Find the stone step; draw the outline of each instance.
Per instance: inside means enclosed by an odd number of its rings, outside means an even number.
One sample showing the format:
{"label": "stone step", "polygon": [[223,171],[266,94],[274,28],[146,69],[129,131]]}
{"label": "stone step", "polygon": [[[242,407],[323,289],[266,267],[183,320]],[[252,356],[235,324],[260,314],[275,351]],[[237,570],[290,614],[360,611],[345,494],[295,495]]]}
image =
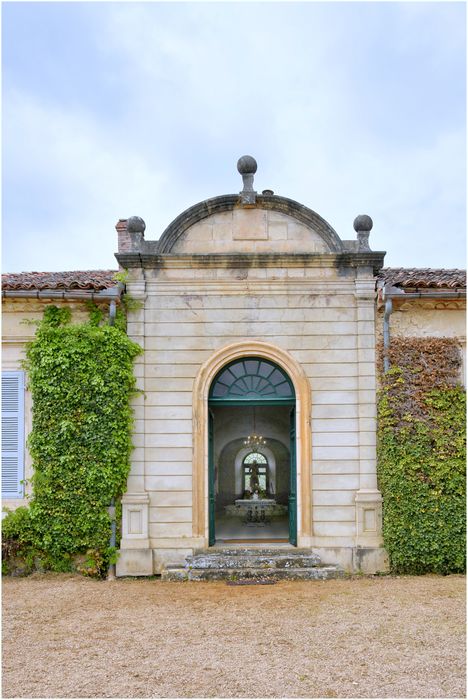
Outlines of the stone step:
{"label": "stone step", "polygon": [[199,554],[187,557],[186,562],[187,568],[200,569],[244,569],[260,568],[264,569],[269,568],[277,569],[296,568],[305,568],[314,567],[320,565],[320,557],[309,552],[307,555],[294,553],[276,554],[270,554],[250,552],[249,554],[228,554],[224,552],[218,552],[207,554]]}
{"label": "stone step", "polygon": [[254,581],[269,580],[324,580],[334,578],[341,578],[345,575],[343,570],[336,566],[323,566],[318,555],[310,549],[298,549],[290,546],[282,547],[214,547],[197,551],[194,555],[188,556],[184,567],[167,565],[160,576],[163,581],[210,581],[225,580],[229,581],[244,580]]}
{"label": "stone step", "polygon": [[237,546],[213,546],[208,548],[196,550],[194,556],[201,555],[222,554],[230,556],[251,556],[255,555],[270,556],[296,555],[301,556],[309,556],[312,554],[311,549],[295,547],[289,544],[285,544],[282,546],[271,547],[259,544],[246,547],[241,545]]}
{"label": "stone step", "polygon": [[193,569],[167,566],[161,575],[161,581],[215,581],[224,580],[228,581],[245,580],[325,580],[342,578],[346,575],[343,570],[335,566],[316,566],[308,568],[272,568],[226,569]]}

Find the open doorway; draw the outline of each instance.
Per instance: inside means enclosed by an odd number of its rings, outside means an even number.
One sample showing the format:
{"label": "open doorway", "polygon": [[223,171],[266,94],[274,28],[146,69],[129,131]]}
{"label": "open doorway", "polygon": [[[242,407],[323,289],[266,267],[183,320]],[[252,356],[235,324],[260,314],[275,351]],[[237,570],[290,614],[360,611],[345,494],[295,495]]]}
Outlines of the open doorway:
{"label": "open doorway", "polygon": [[210,393],[209,412],[209,511],[210,544],[220,543],[280,542],[296,544],[296,518],[295,407],[294,391],[288,377],[277,365],[259,358],[245,358],[222,369],[213,382]]}
{"label": "open doorway", "polygon": [[[291,460],[290,439],[290,408],[286,406],[251,406],[246,407],[217,407],[213,409],[213,431],[215,514],[215,533],[217,541],[254,541],[263,540],[289,542],[289,509]],[[245,445],[248,436],[258,434],[264,443],[259,445]]]}

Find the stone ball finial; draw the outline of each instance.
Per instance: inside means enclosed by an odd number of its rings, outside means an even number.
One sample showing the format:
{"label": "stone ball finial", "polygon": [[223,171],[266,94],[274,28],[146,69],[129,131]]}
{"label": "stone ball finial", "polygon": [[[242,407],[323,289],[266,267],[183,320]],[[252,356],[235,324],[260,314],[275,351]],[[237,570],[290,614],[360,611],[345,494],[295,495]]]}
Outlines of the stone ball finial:
{"label": "stone ball finial", "polygon": [[355,218],[353,225],[355,232],[370,232],[373,226],[373,222],[370,216],[366,215],[360,215]]}
{"label": "stone ball finial", "polygon": [[141,217],[137,216],[133,216],[128,219],[127,224],[127,231],[131,233],[140,233],[144,234],[146,227],[145,221]]}
{"label": "stone ball finial", "polygon": [[245,155],[238,159],[237,166],[238,172],[242,175],[256,174],[257,169],[257,163],[253,156]]}

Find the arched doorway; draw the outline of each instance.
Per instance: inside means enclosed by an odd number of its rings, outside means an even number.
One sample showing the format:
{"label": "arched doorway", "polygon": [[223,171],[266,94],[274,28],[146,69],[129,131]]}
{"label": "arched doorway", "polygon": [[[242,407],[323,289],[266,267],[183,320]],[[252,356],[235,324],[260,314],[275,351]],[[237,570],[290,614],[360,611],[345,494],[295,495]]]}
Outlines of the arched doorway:
{"label": "arched doorway", "polygon": [[213,545],[217,541],[230,542],[268,541],[297,543],[296,411],[296,398],[293,383],[285,371],[273,361],[260,356],[248,356],[236,359],[224,365],[212,380],[208,397],[209,416],[208,463],[209,544]]}

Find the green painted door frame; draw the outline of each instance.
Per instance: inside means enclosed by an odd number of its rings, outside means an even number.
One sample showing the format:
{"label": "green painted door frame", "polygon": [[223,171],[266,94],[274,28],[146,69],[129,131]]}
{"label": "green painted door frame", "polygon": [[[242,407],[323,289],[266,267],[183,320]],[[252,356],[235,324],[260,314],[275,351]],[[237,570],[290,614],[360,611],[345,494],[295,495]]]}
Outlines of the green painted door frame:
{"label": "green painted door frame", "polygon": [[216,406],[251,406],[259,407],[275,405],[290,406],[290,470],[288,507],[289,519],[289,543],[297,547],[297,476],[296,453],[296,418],[295,402],[280,400],[274,402],[270,400],[261,400],[257,401],[247,400],[213,400],[209,399],[208,436],[208,477],[209,527],[209,546],[213,546],[215,542],[215,506],[216,502],[215,493],[214,435],[214,415],[212,409]]}
{"label": "green painted door frame", "polygon": [[292,407],[290,414],[290,486],[288,503],[289,525],[289,543],[297,547],[297,479],[296,456],[296,434],[295,407]]}
{"label": "green painted door frame", "polygon": [[214,453],[214,442],[213,438],[214,418],[213,411],[209,408],[208,415],[208,431],[209,443],[208,466],[208,481],[209,516],[209,546],[213,546],[215,543],[215,476]]}

